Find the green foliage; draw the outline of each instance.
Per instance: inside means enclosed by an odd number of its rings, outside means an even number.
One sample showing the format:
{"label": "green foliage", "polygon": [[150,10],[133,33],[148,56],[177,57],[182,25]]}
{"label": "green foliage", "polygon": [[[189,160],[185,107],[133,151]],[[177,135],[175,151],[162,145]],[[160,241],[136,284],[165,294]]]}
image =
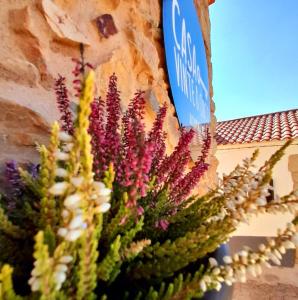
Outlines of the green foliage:
{"label": "green foliage", "polygon": [[141,254],[142,260],[138,261],[135,266],[132,266],[132,270],[130,272],[130,276],[137,278],[145,278],[149,279],[153,277],[163,278],[173,276],[175,272],[180,270],[192,263],[203,257],[208,253],[213,252],[219,245],[225,241],[232,230],[232,226],[225,220],[222,221],[214,222],[208,225],[203,225],[199,227],[194,231],[188,232],[182,237],[180,237],[172,241],[168,240],[161,244],[157,243],[151,247],[147,247]]}
{"label": "green foliage", "polygon": [[115,240],[111,244],[110,249],[105,257],[102,262],[99,263],[97,273],[98,273],[98,277],[100,280],[107,281],[111,278],[111,274],[113,273],[114,269],[117,265],[117,263],[120,259],[120,253],[119,253],[121,245],[120,236],[118,235]]}
{"label": "green foliage", "polygon": [[[171,196],[171,181],[174,174],[169,174],[165,185],[155,170],[142,174],[137,166],[149,158],[145,147],[137,150],[145,157],[131,162],[136,173],[132,172],[128,163],[122,167],[134,176],[120,180],[119,162],[109,163],[104,170],[97,170],[92,140],[89,133],[91,106],[94,97],[93,92],[94,75],[92,71],[83,81],[73,135],[63,132],[57,123],[53,125],[49,147],[39,146],[40,166],[38,176],[34,176],[24,169],[18,169],[23,190],[15,199],[5,194],[0,201],[0,300],[25,299],[57,300],[74,299],[78,300],[91,299],[112,300],[116,299],[163,300],[173,300],[201,298],[205,291],[216,287],[210,276],[210,268],[204,259],[212,254],[222,243],[226,241],[239,223],[245,220],[246,214],[269,212],[279,209],[283,211],[293,211],[298,203],[297,192],[293,192],[272,203],[264,203],[264,198],[268,192],[272,169],[291,142],[286,143],[257,172],[252,167],[258,153],[254,153],[251,159],[246,160],[220,182],[219,186],[203,196],[192,195],[175,204]],[[141,113],[131,105],[124,121],[125,147],[120,152],[130,152],[129,143],[139,146],[148,141],[142,134]],[[292,229],[280,240],[288,238],[288,248],[293,247],[295,237]],[[128,134],[131,118],[133,127],[139,134],[135,140]],[[16,202],[14,210],[9,209],[10,200]],[[184,176],[175,169],[178,177]],[[145,186],[147,193],[141,191]],[[144,178],[143,187],[140,180]],[[297,217],[293,222],[298,224]],[[170,162],[169,156],[165,162]],[[131,152],[133,158],[136,153]],[[117,90],[114,95],[117,99]]]}
{"label": "green foliage", "polygon": [[13,269],[8,265],[4,265],[1,270],[0,277],[0,300],[20,300],[23,298],[21,297],[16,295],[13,289],[12,277]]}
{"label": "green foliage", "polygon": [[12,238],[17,239],[21,239],[26,237],[26,232],[20,228],[21,227],[15,225],[9,220],[4,211],[1,207],[0,210],[0,229],[1,233],[6,235]]}

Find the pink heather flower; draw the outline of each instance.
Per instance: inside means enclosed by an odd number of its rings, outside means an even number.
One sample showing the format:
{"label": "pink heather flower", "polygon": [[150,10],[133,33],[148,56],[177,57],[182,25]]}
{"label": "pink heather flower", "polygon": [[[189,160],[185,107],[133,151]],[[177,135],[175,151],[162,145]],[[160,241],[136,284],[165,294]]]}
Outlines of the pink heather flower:
{"label": "pink heather flower", "polygon": [[22,195],[24,189],[24,185],[21,179],[21,177],[19,173],[18,168],[16,161],[12,160],[13,161],[6,162],[5,171],[5,178],[8,186],[7,193],[8,191],[8,196],[10,196],[7,203],[7,208],[9,212],[11,212],[15,209],[16,205],[16,199]]}
{"label": "pink heather flower", "polygon": [[167,220],[162,219],[158,221],[156,221],[155,226],[155,227],[160,229],[164,231],[166,231],[168,229],[169,223]]}
{"label": "pink heather flower", "polygon": [[159,184],[163,183],[172,185],[174,180],[174,182],[178,180],[177,177],[180,178],[187,163],[188,163],[189,151],[189,146],[193,138],[195,133],[193,129],[190,129],[188,132],[185,128],[181,128],[181,135],[178,144],[173,152],[170,156],[165,158],[162,162],[157,172],[157,181]]}
{"label": "pink heather flower", "polygon": [[160,109],[157,115],[152,128],[150,132],[149,133],[147,143],[152,143],[153,147],[154,147],[152,153],[152,161],[151,172],[150,170],[151,175],[154,175],[156,170],[159,168],[161,162],[164,157],[165,152],[166,148],[165,144],[166,134],[163,130],[163,126],[167,110],[167,106],[165,102],[164,104]]}
{"label": "pink heather flower", "polygon": [[194,166],[191,171],[178,181],[177,181],[175,186],[173,186],[170,192],[170,198],[172,202],[178,205],[186,199],[186,198],[195,187],[199,181],[208,169],[209,165],[205,161],[208,155],[211,143],[211,136],[207,130],[207,136],[204,141],[202,150],[200,155]]}
{"label": "pink heather flower", "polygon": [[72,118],[72,114],[70,110],[70,102],[68,96],[68,92],[65,83],[65,78],[60,75],[58,79],[56,79],[55,86],[56,97],[58,108],[60,112],[61,116],[60,118],[61,124],[62,129],[66,132],[72,135],[74,130],[73,122]]}
{"label": "pink heather flower", "polygon": [[153,143],[146,143],[145,136],[145,127],[143,122],[142,122],[144,114],[145,100],[143,96],[143,92],[138,92],[131,102],[127,111],[122,120],[124,133],[123,138],[123,143],[121,151],[122,157],[118,168],[117,177],[118,181],[122,186],[127,188],[129,199],[127,205],[129,207],[136,207],[138,195],[144,197],[147,192],[149,180],[149,175],[148,177],[152,162],[152,153],[154,149]]}
{"label": "pink heather flower", "polygon": [[75,96],[78,97],[80,96],[83,82],[83,78],[87,69],[94,69],[94,67],[89,63],[85,63],[84,61],[83,54],[81,58],[82,59],[78,59],[74,58],[71,60],[75,63],[75,67],[73,71],[72,72],[75,78],[73,81],[73,85],[74,89],[76,92]]}
{"label": "pink heather flower", "polygon": [[114,73],[109,80],[109,85],[106,102],[107,116],[107,120],[105,130],[105,145],[104,149],[106,162],[109,164],[111,162],[115,164],[119,154],[120,146],[119,122],[121,113],[119,92],[117,89],[117,78]]}
{"label": "pink heather flower", "polygon": [[137,212],[138,216],[140,216],[144,214],[144,210],[142,206],[138,206],[137,208]]}
{"label": "pink heather flower", "polygon": [[92,137],[91,141],[92,147],[92,153],[94,157],[94,169],[95,175],[97,179],[101,179],[103,172],[107,169],[107,165],[104,157],[105,153],[104,144],[105,146],[104,111],[104,102],[99,98],[95,98],[91,105],[90,123],[89,132]]}

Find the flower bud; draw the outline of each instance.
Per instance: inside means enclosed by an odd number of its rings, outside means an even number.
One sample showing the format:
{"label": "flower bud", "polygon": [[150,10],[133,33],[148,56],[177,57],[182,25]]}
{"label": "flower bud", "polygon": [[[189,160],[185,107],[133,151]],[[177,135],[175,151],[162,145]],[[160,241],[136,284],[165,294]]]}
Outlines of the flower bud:
{"label": "flower bud", "polygon": [[56,159],[61,161],[65,161],[69,159],[69,154],[64,152],[58,151],[56,151],[55,155]]}
{"label": "flower bud", "polygon": [[76,187],[78,187],[83,183],[84,179],[83,177],[75,177],[71,178],[70,182]]}
{"label": "flower bud", "polygon": [[75,194],[73,194],[67,197],[64,202],[64,205],[69,208],[75,208],[79,206],[80,202],[82,197],[81,194],[77,193]]}
{"label": "flower bud", "polygon": [[209,259],[209,263],[211,267],[216,267],[218,264],[217,260],[215,258],[211,257]]}
{"label": "flower bud", "polygon": [[200,288],[204,293],[207,289],[207,288],[206,284],[204,280],[201,280],[199,283]]}
{"label": "flower bud", "polygon": [[73,259],[73,257],[71,256],[62,256],[59,260],[60,263],[65,264],[70,263]]}
{"label": "flower bud", "polygon": [[31,282],[31,289],[33,292],[38,291],[41,285],[41,283],[40,279],[36,278],[34,278]]}
{"label": "flower bud", "polygon": [[59,228],[57,232],[58,235],[62,237],[65,237],[67,235],[68,231],[66,228]]}
{"label": "flower bud", "polygon": [[54,275],[56,283],[59,285],[65,281],[66,280],[66,276],[65,272],[56,272]]}
{"label": "flower bud", "polygon": [[80,227],[83,223],[84,219],[83,221],[83,217],[82,215],[78,215],[74,217],[69,224],[69,227],[70,229],[74,229]]}
{"label": "flower bud", "polygon": [[104,203],[99,206],[98,205],[97,212],[101,213],[105,213],[106,212],[110,209],[111,205],[112,204],[105,202],[107,203]]}
{"label": "flower bud", "polygon": [[69,231],[65,238],[66,240],[70,241],[74,241],[78,239],[81,235],[82,234],[82,230],[79,229],[75,230]]}
{"label": "flower bud", "polygon": [[50,193],[56,196],[61,195],[63,195],[66,191],[67,187],[68,189],[69,184],[66,182],[57,182],[59,183],[55,183],[49,190]]}
{"label": "flower bud", "polygon": [[57,168],[55,171],[55,175],[58,177],[65,178],[63,177],[67,177],[68,173],[65,169],[61,168]]}

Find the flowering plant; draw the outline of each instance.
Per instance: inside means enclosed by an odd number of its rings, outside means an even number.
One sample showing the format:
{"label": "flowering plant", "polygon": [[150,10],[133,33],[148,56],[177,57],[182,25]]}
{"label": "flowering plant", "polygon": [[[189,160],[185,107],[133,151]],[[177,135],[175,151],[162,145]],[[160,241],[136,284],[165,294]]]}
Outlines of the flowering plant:
{"label": "flowering plant", "polygon": [[206,162],[210,145],[210,133],[206,134],[201,154],[189,170],[190,154],[189,146],[195,131],[182,129],[179,141],[172,154],[166,155],[165,134],[162,128],[167,109],[165,105],[161,108],[149,133],[145,132],[144,117],[145,100],[141,92],[136,93],[122,117],[116,75],[111,75],[106,102],[93,96],[94,73],[92,69],[84,79],[79,78],[91,66],[78,61],[74,73],[77,77],[75,84],[79,99],[77,113],[73,121],[64,77],[60,76],[56,83],[56,94],[61,116],[61,125],[54,123],[48,147],[39,146],[40,158],[40,167],[16,168],[15,164],[9,163],[7,167],[8,191],[0,200],[0,299],[160,299],[191,299],[201,297],[206,291],[221,288],[222,282],[230,285],[236,281],[245,281],[247,272],[256,275],[260,274],[262,265],[269,266],[269,261],[280,264],[281,255],[298,244],[298,237],[295,226],[297,219],[265,245],[261,245],[257,252],[247,249],[224,259],[225,265],[220,265],[212,256],[207,263],[205,259],[221,244],[226,241],[240,222],[246,221],[249,215],[279,210],[295,212],[297,208],[298,194],[293,192],[270,203],[266,201],[273,167],[282,155],[289,142],[282,146],[256,173],[251,169],[258,152],[240,165],[215,188],[202,197],[191,193],[209,166]]}

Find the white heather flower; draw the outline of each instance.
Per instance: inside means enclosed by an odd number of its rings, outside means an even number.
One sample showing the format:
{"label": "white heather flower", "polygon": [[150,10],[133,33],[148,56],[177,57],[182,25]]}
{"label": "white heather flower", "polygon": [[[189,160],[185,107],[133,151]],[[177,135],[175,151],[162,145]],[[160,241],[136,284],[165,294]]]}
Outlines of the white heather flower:
{"label": "white heather flower", "polygon": [[31,285],[31,289],[33,292],[38,291],[41,285],[41,283],[40,279],[36,278],[32,278],[34,279],[30,282],[28,283]]}
{"label": "white heather flower", "polygon": [[207,289],[207,288],[206,284],[204,280],[201,280],[199,283],[200,288],[204,293]]}
{"label": "white heather flower", "polygon": [[69,159],[69,154],[61,151],[56,151],[55,155],[56,159],[61,161],[65,161]]}
{"label": "white heather flower", "polygon": [[242,263],[246,265],[248,262],[248,258],[245,256],[241,256],[241,258],[240,258]]}
{"label": "white heather flower", "polygon": [[56,283],[56,284],[60,286],[66,279],[66,275],[64,271],[57,271],[59,272],[55,272],[54,275]]}
{"label": "white heather flower", "polygon": [[60,272],[67,272],[68,268],[67,268],[66,264],[58,264],[57,266],[56,264],[55,271]]}
{"label": "white heather flower", "polygon": [[239,221],[235,219],[232,219],[232,225],[236,227],[237,225],[238,227]]}
{"label": "white heather flower", "polygon": [[31,275],[34,277],[38,277],[42,274],[41,270],[39,270],[35,268],[31,271]]}
{"label": "white heather flower", "polygon": [[268,256],[272,262],[273,262],[277,265],[280,265],[281,264],[280,260],[272,253],[269,253]]}
{"label": "white heather flower", "polygon": [[78,239],[81,235],[82,234],[82,230],[78,229],[74,230],[69,231],[65,238],[66,240],[70,241],[74,241]]}
{"label": "white heather flower", "polygon": [[242,274],[246,274],[246,269],[244,265],[240,265],[239,268],[239,270]]}
{"label": "white heather flower", "polygon": [[233,261],[231,257],[229,256],[225,256],[224,255],[223,260],[226,264],[231,264]]}
{"label": "white heather flower", "polygon": [[108,196],[99,196],[99,197],[95,195],[94,196],[96,197],[94,197],[97,204],[99,205],[103,203],[108,202],[110,201],[110,197]]}
{"label": "white heather flower", "polygon": [[111,193],[111,189],[105,188],[101,189],[100,188],[99,195],[102,196],[109,196]]}
{"label": "white heather flower", "polygon": [[58,235],[62,237],[65,237],[67,235],[68,231],[66,228],[59,228],[57,232]]}
{"label": "white heather flower", "polygon": [[67,133],[64,131],[60,131],[58,135],[59,140],[63,142],[71,142],[72,140],[72,136]]}
{"label": "white heather flower", "polygon": [[209,258],[209,263],[211,267],[215,267],[218,266],[218,263],[216,259],[212,257]]}
{"label": "white heather flower", "polygon": [[212,270],[212,274],[217,275],[219,275],[221,272],[219,268],[217,267]]}
{"label": "white heather flower", "polygon": [[84,179],[83,177],[74,177],[70,179],[70,182],[76,187],[78,187],[83,183]]}
{"label": "white heather flower", "polygon": [[294,243],[288,240],[285,241],[281,244],[287,249],[295,249],[296,248]]}
{"label": "white heather flower", "polygon": [[219,282],[217,282],[215,286],[215,290],[217,291],[221,291],[220,290],[222,287],[221,283]]}
{"label": "white heather flower", "polygon": [[265,197],[261,197],[257,199],[256,202],[259,206],[264,206],[268,203],[267,202]]}
{"label": "white heather flower", "polygon": [[69,217],[70,214],[68,210],[64,209],[63,209],[61,214],[64,219]]}
{"label": "white heather flower", "polygon": [[259,246],[259,250],[262,252],[264,252],[266,250],[266,246],[264,244],[260,244]]}
{"label": "white heather flower", "polygon": [[249,265],[247,268],[248,273],[255,277],[256,277],[256,273],[255,266],[253,265]]}
{"label": "white heather flower", "polygon": [[232,281],[230,279],[226,279],[225,281],[226,285],[231,286],[232,285]]}
{"label": "white heather flower", "polygon": [[228,208],[232,210],[235,209],[235,205],[233,201],[227,201],[226,205],[227,207]]}
{"label": "white heather flower", "polygon": [[237,253],[233,255],[233,259],[235,262],[239,262],[239,253],[238,255]]}
{"label": "white heather flower", "polygon": [[247,257],[248,256],[248,252],[245,250],[243,250],[238,253],[241,257]]}
{"label": "white heather flower", "polygon": [[106,188],[105,184],[102,182],[98,181],[94,181],[93,185],[98,189],[100,189],[98,190]]}
{"label": "white heather flower", "polygon": [[281,254],[285,254],[286,252],[286,251],[285,247],[281,245],[278,249],[278,250]]}
{"label": "white heather flower", "polygon": [[35,280],[37,279],[35,277],[31,277],[28,281],[29,285],[33,285],[32,284],[34,281]]}
{"label": "white heather flower", "polygon": [[73,143],[68,143],[62,146],[63,151],[68,152],[70,152],[72,149],[74,145]]}
{"label": "white heather flower", "polygon": [[111,189],[107,188],[106,187],[104,183],[103,182],[95,181],[93,184],[97,191],[100,197],[101,196],[109,196],[111,193]]}
{"label": "white heather flower", "polygon": [[82,198],[81,194],[77,193],[75,194],[73,194],[67,197],[64,202],[64,205],[69,208],[77,208],[79,205]]}
{"label": "white heather flower", "polygon": [[101,204],[101,205],[97,207],[97,212],[101,213],[105,213],[106,212],[110,209],[111,205],[110,203],[105,203]]}
{"label": "white heather flower", "polygon": [[226,275],[224,278],[225,282],[228,281],[232,282],[231,283],[235,282],[235,278],[232,276]]}
{"label": "white heather flower", "polygon": [[68,173],[65,169],[61,168],[57,168],[55,171],[55,175],[58,177],[64,178],[65,177],[69,174]]}
{"label": "white heather flower", "polygon": [[206,275],[204,275],[202,279],[204,281],[205,281],[206,284],[211,283],[211,279],[210,276]]}
{"label": "white heather flower", "polygon": [[280,253],[277,249],[274,249],[273,252],[276,257],[281,260],[282,258],[281,254]]}
{"label": "white heather flower", "polygon": [[260,256],[256,253],[252,253],[250,256],[251,260],[256,261],[259,257]]}
{"label": "white heather flower", "polygon": [[60,263],[65,264],[70,263],[73,259],[73,257],[71,256],[62,256],[59,260]]}
{"label": "white heather flower", "polygon": [[257,206],[253,203],[252,202],[249,206],[249,208],[252,212],[253,211],[257,209]]}
{"label": "white heather flower", "polygon": [[55,183],[49,190],[50,193],[56,196],[61,195],[63,195],[66,191],[69,185],[67,182],[57,182],[59,183]]}
{"label": "white heather flower", "polygon": [[81,227],[81,226],[84,222],[83,216],[82,215],[78,215],[74,217],[69,224],[69,228],[71,229],[75,229],[76,228]]}

